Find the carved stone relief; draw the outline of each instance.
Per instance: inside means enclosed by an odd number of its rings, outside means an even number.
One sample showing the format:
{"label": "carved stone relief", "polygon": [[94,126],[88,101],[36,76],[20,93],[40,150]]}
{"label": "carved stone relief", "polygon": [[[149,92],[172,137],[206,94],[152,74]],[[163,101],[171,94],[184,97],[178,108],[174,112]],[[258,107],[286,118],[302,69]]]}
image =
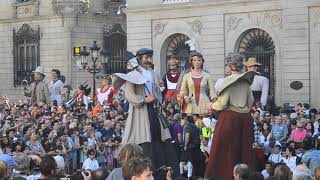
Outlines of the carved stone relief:
{"label": "carved stone relief", "polygon": [[316,9],[313,9],[311,17],[311,20],[314,28],[320,28],[320,8]]}
{"label": "carved stone relief", "polygon": [[239,23],[242,19],[243,18],[239,18],[234,16],[231,16],[227,19],[226,24],[226,29],[229,33],[230,30],[233,30],[237,28],[239,24]]}
{"label": "carved stone relief", "polygon": [[196,20],[191,23],[191,24],[193,31],[198,32],[196,33],[200,33],[202,28],[202,24],[200,20]]}
{"label": "carved stone relief", "polygon": [[160,22],[156,23],[153,29],[154,29],[154,37],[156,37],[158,35],[162,34],[165,28],[165,26],[168,24],[165,22]]}
{"label": "carved stone relief", "polygon": [[60,15],[71,14],[83,14],[87,12],[89,7],[89,5],[86,1],[70,0],[52,0],[52,5],[54,10],[56,14]]}
{"label": "carved stone relief", "polygon": [[225,26],[227,32],[236,30],[240,25],[243,26],[253,26],[251,25],[258,26],[264,26],[274,28],[282,28],[283,20],[282,14],[281,11],[264,11],[262,12],[251,12],[238,14],[234,14],[226,15]]}
{"label": "carved stone relief", "polygon": [[16,18],[24,18],[28,17],[37,16],[39,15],[39,1],[37,0],[33,0],[33,1],[21,3],[14,3],[12,4],[13,10],[13,17]]}

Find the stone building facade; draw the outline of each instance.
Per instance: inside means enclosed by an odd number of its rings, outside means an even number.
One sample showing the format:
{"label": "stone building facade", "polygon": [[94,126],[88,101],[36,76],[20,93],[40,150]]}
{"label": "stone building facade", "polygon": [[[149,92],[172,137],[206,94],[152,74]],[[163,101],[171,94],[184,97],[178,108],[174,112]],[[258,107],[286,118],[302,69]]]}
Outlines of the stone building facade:
{"label": "stone building facade", "polygon": [[[38,65],[45,66],[46,80],[49,83],[51,79],[51,69],[57,69],[61,70],[61,74],[65,76],[67,84],[71,84],[73,88],[86,81],[90,84],[92,83],[92,75],[81,69],[80,61],[80,57],[73,55],[73,47],[80,47],[87,46],[87,50],[93,43],[93,41],[97,41],[98,46],[109,48],[112,53],[112,58],[119,60],[126,49],[126,18],[124,14],[117,16],[117,11],[123,2],[108,0],[31,0],[27,1],[3,0],[0,3],[0,60],[1,64],[0,69],[0,95],[7,95],[12,99],[24,99],[21,84],[22,79],[30,80],[30,74]],[[122,42],[114,42],[120,35]],[[116,44],[116,47],[111,47],[110,44]],[[89,64],[91,58],[89,57]]]}
{"label": "stone building facade", "polygon": [[278,106],[287,102],[292,103],[305,102],[320,106],[320,99],[318,95],[320,91],[320,19],[320,0],[309,0],[305,1],[297,0],[204,0],[128,0],[127,17],[127,27],[128,49],[134,51],[142,47],[149,47],[155,49],[154,60],[156,66],[163,75],[166,71],[166,56],[173,54],[178,56],[181,61],[185,61],[188,48],[184,46],[184,41],[191,40],[195,45],[197,50],[204,54],[205,62],[205,68],[211,72],[215,80],[222,77],[224,73],[224,56],[230,52],[240,52],[248,57],[255,56],[263,65],[260,70],[262,74],[270,78],[270,92]]}

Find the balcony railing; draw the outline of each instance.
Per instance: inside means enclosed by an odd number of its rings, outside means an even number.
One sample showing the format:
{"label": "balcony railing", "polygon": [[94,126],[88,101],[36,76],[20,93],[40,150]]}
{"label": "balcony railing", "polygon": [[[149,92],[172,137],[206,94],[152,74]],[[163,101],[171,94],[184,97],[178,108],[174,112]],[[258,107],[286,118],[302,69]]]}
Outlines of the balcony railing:
{"label": "balcony railing", "polygon": [[191,0],[163,0],[163,4],[171,4],[180,3],[184,3],[191,2]]}

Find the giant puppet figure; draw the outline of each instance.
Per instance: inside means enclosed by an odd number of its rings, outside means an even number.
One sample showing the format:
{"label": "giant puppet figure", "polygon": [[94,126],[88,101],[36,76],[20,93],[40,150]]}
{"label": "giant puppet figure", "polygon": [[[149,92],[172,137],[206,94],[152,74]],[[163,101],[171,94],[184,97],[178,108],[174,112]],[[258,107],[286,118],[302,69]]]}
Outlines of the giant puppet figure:
{"label": "giant puppet figure", "polygon": [[[113,87],[117,88],[120,86],[118,80],[120,79],[125,81],[125,97],[129,104],[128,116],[122,141],[123,145],[130,143],[139,144],[143,149],[146,156],[151,158],[153,163],[153,168],[156,169],[164,165],[168,165],[176,167],[174,160],[176,157],[166,158],[169,156],[174,154],[174,150],[170,140],[171,136],[167,133],[166,128],[159,117],[159,113],[157,109],[158,101],[160,99],[158,91],[159,92],[160,85],[155,83],[160,81],[156,80],[156,76],[152,67],[152,61],[153,49],[143,48],[136,52],[137,64],[132,71],[126,74],[120,73],[115,73],[113,79]],[[128,54],[133,57],[127,57],[130,64],[131,59],[135,59],[133,53]],[[171,149],[171,153],[167,151]]]}
{"label": "giant puppet figure", "polygon": [[51,95],[50,97],[52,102],[57,101],[57,105],[61,105],[63,100],[63,92],[64,84],[60,78],[61,74],[59,70],[55,69],[52,69],[52,81],[50,82],[49,89]]}
{"label": "giant puppet figure", "polygon": [[172,56],[168,56],[167,58],[167,62],[169,70],[168,71],[165,75],[162,80],[165,88],[163,92],[165,102],[166,101],[173,101],[173,103],[176,99],[176,91],[177,84],[180,74],[179,70],[178,69],[178,63],[176,59]]}
{"label": "giant puppet figure", "polygon": [[32,83],[30,89],[29,89],[26,87],[25,86],[24,92],[25,96],[30,97],[31,99],[31,103],[33,104],[41,102],[48,104],[51,104],[50,95],[48,86],[44,81],[45,74],[44,73],[44,67],[40,66],[38,66],[35,71],[33,71],[35,81]]}
{"label": "giant puppet figure", "polygon": [[191,52],[189,59],[191,65],[190,72],[186,73],[183,77],[182,83],[181,84],[180,95],[183,99],[186,104],[186,106],[183,110],[184,113],[189,114],[207,114],[207,111],[205,107],[209,102],[213,102],[216,97],[213,80],[212,81],[211,75],[203,70],[204,60],[203,55],[198,52]]}
{"label": "giant puppet figure", "polygon": [[103,107],[112,104],[113,99],[113,95],[115,91],[113,87],[111,85],[111,79],[110,75],[101,73],[98,77],[97,75],[97,77],[102,79],[102,84],[101,88],[97,88],[97,94],[95,98],[99,103],[101,107]]}
{"label": "giant puppet figure", "polygon": [[205,175],[205,178],[217,177],[221,180],[231,180],[234,166],[239,163],[244,163],[250,166],[252,165],[252,159],[253,149],[252,147],[254,138],[253,135],[253,119],[250,113],[252,102],[253,104],[253,97],[250,85],[252,84],[256,72],[251,71],[241,74],[240,72],[243,66],[243,61],[244,57],[239,54],[229,54],[226,58],[227,63],[231,69],[231,75],[225,78],[219,90],[218,100],[210,105],[211,109],[219,112],[218,120],[212,140],[212,145]]}
{"label": "giant puppet figure", "polygon": [[256,58],[252,57],[250,57],[247,61],[243,63],[247,68],[248,71],[253,71],[257,73],[258,75],[255,76],[252,84],[251,87],[254,98],[254,104],[252,105],[256,106],[257,102],[260,102],[263,109],[267,104],[269,88],[269,81],[266,77],[262,76],[261,76],[259,72],[257,72],[258,66],[261,66],[261,64],[257,62]]}

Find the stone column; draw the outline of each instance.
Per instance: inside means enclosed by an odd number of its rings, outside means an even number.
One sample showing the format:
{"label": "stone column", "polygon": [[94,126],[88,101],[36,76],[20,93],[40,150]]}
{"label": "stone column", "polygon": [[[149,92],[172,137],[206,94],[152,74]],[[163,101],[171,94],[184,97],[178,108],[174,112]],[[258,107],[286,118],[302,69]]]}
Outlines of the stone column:
{"label": "stone column", "polygon": [[74,28],[77,27],[78,23],[78,18],[79,14],[83,14],[87,12],[89,7],[87,3],[85,1],[73,0],[53,0],[52,5],[53,3],[53,8],[55,12],[57,15],[61,15],[63,18],[63,26],[65,30],[65,43],[67,48],[66,49],[66,62],[67,70],[66,81],[67,79],[70,81],[72,77],[72,33]]}

